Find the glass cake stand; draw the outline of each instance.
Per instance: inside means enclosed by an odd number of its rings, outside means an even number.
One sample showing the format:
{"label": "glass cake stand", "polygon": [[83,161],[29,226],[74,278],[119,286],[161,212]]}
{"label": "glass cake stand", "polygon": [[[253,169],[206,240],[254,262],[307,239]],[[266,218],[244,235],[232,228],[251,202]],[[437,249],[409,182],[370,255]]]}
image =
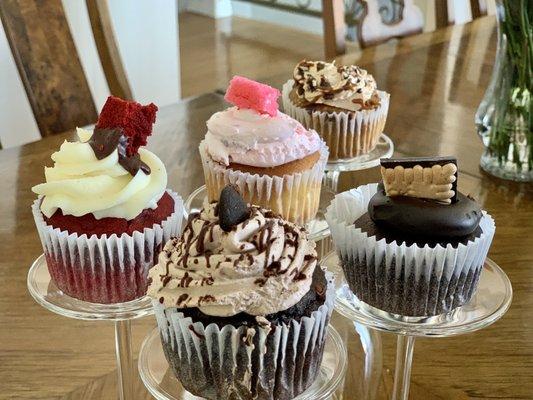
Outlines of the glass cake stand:
{"label": "glass cake stand", "polygon": [[333,252],[323,258],[321,263],[336,275],[337,295],[335,308],[340,314],[353,321],[381,331],[398,334],[393,394],[392,400],[402,399],[407,400],[409,395],[409,385],[415,337],[446,337],[470,333],[485,328],[503,316],[510,306],[512,299],[512,287],[509,279],[503,270],[493,261],[487,258],[479,282],[478,287],[469,303],[448,313],[432,317],[407,317],[389,313],[373,307],[359,300],[350,290],[345,280],[337,255]]}
{"label": "glass cake stand", "polygon": [[45,258],[42,254],[33,263],[28,273],[27,284],[29,292],[36,302],[50,311],[69,318],[92,321],[113,321],[115,325],[115,342],[119,388],[118,386],[119,399],[125,400],[134,399],[133,386],[133,377],[134,369],[131,345],[131,320],[153,314],[151,300],[147,297],[124,303],[108,304],[91,303],[72,298],[61,291],[51,279]]}
{"label": "glass cake stand", "polygon": [[[145,339],[141,347],[138,363],[139,373],[143,382],[150,393],[158,400],[202,400],[202,398],[193,395],[185,390],[179,381],[171,371],[164,355],[157,326]],[[330,324],[328,331],[322,364],[319,375],[311,387],[294,400],[340,400],[338,393],[342,388],[347,364],[346,347],[338,332]]]}
{"label": "glass cake stand", "polygon": [[[309,238],[314,241],[318,242],[326,238],[331,234],[325,218],[325,212],[327,207],[333,199],[335,194],[327,188],[322,188],[319,203],[319,209],[315,218],[306,224],[306,228],[309,233]],[[204,201],[207,196],[206,191],[206,186],[204,185],[192,192],[185,202],[185,209],[187,213],[198,212],[203,207]]]}
{"label": "glass cake stand", "polygon": [[324,186],[329,188],[336,194],[338,190],[338,181],[341,171],[355,171],[368,169],[380,165],[380,158],[389,158],[393,155],[394,149],[394,145],[391,139],[384,133],[382,133],[379,138],[378,143],[374,149],[370,153],[349,159],[342,159],[333,161],[329,161],[326,165],[323,183]]}

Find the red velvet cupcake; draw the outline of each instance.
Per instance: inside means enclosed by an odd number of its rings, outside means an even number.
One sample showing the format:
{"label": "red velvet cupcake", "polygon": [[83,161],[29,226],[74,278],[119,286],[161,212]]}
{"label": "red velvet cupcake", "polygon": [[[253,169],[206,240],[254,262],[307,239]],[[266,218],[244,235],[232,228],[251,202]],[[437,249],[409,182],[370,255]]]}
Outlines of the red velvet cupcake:
{"label": "red velvet cupcake", "polygon": [[109,96],[93,133],[78,128],[79,142],[64,142],[59,151],[52,154],[53,167],[45,168],[46,183],[35,186],[32,190],[39,195],[32,208],[51,277],[59,288],[67,294],[81,300],[98,303],[116,303],[130,301],[143,296],[148,286],[148,271],[157,261],[158,252],[166,241],[180,232],[183,210],[182,200],[178,195],[166,189],[167,177],[165,166],[156,155],[143,148],[152,130],[157,107],[153,104],[146,106]]}

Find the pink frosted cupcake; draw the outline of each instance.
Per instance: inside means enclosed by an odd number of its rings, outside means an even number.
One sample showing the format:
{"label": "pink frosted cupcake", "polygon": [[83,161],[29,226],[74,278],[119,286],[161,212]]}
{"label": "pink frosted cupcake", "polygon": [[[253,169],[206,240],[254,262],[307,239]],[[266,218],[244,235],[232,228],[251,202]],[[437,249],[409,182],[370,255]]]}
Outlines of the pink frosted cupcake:
{"label": "pink frosted cupcake", "polygon": [[272,210],[292,222],[303,224],[314,218],[318,209],[323,172],[328,156],[328,148],[315,131],[305,129],[300,123],[277,110],[278,90],[242,77],[233,77],[225,98],[236,106],[214,114],[207,122],[208,131],[200,147],[209,201],[216,201],[224,187],[228,184],[236,185],[247,202]]}

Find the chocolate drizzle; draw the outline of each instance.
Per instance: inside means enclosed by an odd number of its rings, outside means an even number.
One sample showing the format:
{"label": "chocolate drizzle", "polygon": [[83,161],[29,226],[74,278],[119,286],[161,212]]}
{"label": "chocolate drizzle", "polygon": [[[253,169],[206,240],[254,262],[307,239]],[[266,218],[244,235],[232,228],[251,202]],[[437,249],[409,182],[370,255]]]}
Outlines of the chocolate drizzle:
{"label": "chocolate drizzle", "polygon": [[95,128],[91,137],[87,143],[91,146],[97,159],[100,160],[106,158],[116,150],[118,150],[119,164],[129,173],[134,177],[140,169],[148,176],[151,172],[149,166],[140,159],[140,155],[137,153],[127,157],[126,151],[127,143],[127,138],[123,133],[122,129],[118,128],[114,129],[101,129]]}
{"label": "chocolate drizzle", "polygon": [[[190,214],[187,224],[180,238],[167,243],[160,259],[156,277],[160,288],[167,298],[166,305],[185,309],[222,306],[227,306],[254,311],[263,307],[263,303],[260,297],[248,300],[232,299],[234,293],[258,292],[259,296],[265,296],[266,310],[274,308],[278,302],[283,305],[293,293],[300,293],[303,282],[311,279],[316,263],[316,253],[313,246],[307,244],[306,230],[284,220],[276,214],[255,206],[246,206],[247,219],[233,226],[230,231],[223,230],[220,223],[224,210],[223,204],[217,204],[210,204],[208,209],[196,214]],[[282,285],[294,285],[294,290],[290,287],[279,294],[280,300],[266,301],[272,294],[272,287],[276,294],[281,279]],[[229,215],[227,222],[232,223],[233,215]],[[230,203],[236,199],[231,196]],[[172,293],[172,300],[167,297]],[[234,304],[227,301],[240,303]],[[242,214],[238,212],[240,219]]]}

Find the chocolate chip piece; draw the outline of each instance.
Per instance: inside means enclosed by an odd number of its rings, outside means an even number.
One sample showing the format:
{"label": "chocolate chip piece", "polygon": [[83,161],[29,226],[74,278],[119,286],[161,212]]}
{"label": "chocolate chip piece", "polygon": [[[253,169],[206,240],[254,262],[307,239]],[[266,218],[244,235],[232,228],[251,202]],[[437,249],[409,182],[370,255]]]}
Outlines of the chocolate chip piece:
{"label": "chocolate chip piece", "polygon": [[234,226],[235,226],[249,218],[251,210],[242,197],[235,186],[229,185],[222,190],[220,197],[218,206],[219,218],[219,222],[222,229],[226,232],[230,232]]}

